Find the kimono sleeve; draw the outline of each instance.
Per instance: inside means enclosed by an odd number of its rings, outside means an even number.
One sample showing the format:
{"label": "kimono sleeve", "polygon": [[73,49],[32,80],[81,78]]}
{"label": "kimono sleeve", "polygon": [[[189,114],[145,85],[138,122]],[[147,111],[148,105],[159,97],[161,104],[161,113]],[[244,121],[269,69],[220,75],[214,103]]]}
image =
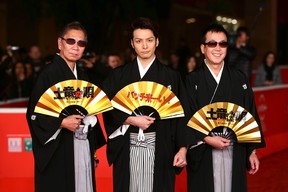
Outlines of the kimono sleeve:
{"label": "kimono sleeve", "polygon": [[46,89],[47,85],[45,80],[43,77],[39,76],[38,80],[32,93],[30,98],[29,103],[27,110],[26,117],[31,135],[33,144],[33,151],[35,158],[35,162],[39,169],[43,170],[50,160],[52,156],[58,145],[61,132],[60,133],[55,140],[53,140],[45,144],[56,132],[60,127],[61,123],[63,119],[61,118],[53,117],[33,112],[38,101],[42,94]]}
{"label": "kimono sleeve", "polygon": [[[129,116],[129,114],[127,114],[116,109],[113,109],[113,110],[103,113],[103,117],[105,125],[107,136],[110,136],[114,131],[120,127]],[[111,73],[105,81],[104,80],[103,87],[103,91],[106,93],[110,100],[114,99],[113,98],[117,93],[118,89],[116,85],[120,84],[119,83],[119,78],[117,77],[117,73],[114,72],[116,71],[112,71]]]}
{"label": "kimono sleeve", "polygon": [[196,144],[196,141],[195,134],[190,127],[187,126],[187,124],[191,116],[191,112],[190,112],[188,99],[184,84],[183,83],[179,76],[178,83],[178,96],[184,111],[185,117],[179,119],[178,122],[177,134],[178,146],[181,147],[189,145]]}
{"label": "kimono sleeve", "polygon": [[[197,78],[198,74],[194,73],[192,74],[194,75],[190,74],[186,77],[185,83],[185,87],[187,92],[188,101],[187,105],[189,106],[189,113],[188,115],[189,117],[187,122],[187,124],[190,119],[197,111],[199,108],[198,104],[197,99],[199,97],[197,94]],[[196,140],[196,142],[201,141],[208,135],[206,135],[196,130],[192,128],[191,128]]]}

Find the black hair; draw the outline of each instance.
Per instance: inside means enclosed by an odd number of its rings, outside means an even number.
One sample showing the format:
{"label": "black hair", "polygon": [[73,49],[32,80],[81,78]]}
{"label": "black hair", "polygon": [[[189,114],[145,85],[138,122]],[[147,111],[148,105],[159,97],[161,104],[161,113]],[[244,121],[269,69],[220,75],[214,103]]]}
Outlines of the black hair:
{"label": "black hair", "polygon": [[201,43],[202,44],[204,44],[206,41],[206,36],[208,32],[214,32],[219,33],[221,32],[225,34],[227,38],[228,41],[228,33],[221,24],[215,23],[211,23],[213,24],[209,24],[204,30],[202,34]]}
{"label": "black hair", "polygon": [[109,52],[107,55],[107,57],[112,56],[116,56],[120,57],[120,54],[119,53],[114,51],[115,52]]}
{"label": "black hair", "polygon": [[24,73],[26,77],[26,73],[25,62],[22,60],[18,60],[14,62],[12,66],[11,75],[12,73],[12,78],[15,78],[16,76],[15,77],[16,73],[15,75],[16,69],[16,67],[18,63],[22,63],[21,64],[23,67]]}
{"label": "black hair", "polygon": [[156,39],[159,38],[159,26],[151,21],[149,18],[139,17],[140,18],[136,18],[131,24],[130,38],[133,39],[133,32],[137,29],[148,29],[152,31],[154,36],[155,36]]}
{"label": "black hair", "polygon": [[85,38],[86,41],[87,39],[87,32],[85,28],[84,28],[80,22],[76,21],[69,23],[63,27],[64,28],[60,31],[59,36],[59,37],[63,37],[67,32],[68,34],[68,31],[73,30],[78,30],[83,31]]}
{"label": "black hair", "polygon": [[237,36],[238,37],[243,33],[244,33],[248,36],[250,36],[250,32],[248,28],[243,26],[239,26],[241,27],[238,27],[237,32],[236,30]]}
{"label": "black hair", "polygon": [[276,53],[272,51],[267,51],[264,55],[262,59],[262,61],[264,65],[267,65],[267,61],[266,60],[268,56],[268,55],[273,54],[274,58],[273,66],[274,65],[277,63],[276,58],[277,60],[276,55]]}

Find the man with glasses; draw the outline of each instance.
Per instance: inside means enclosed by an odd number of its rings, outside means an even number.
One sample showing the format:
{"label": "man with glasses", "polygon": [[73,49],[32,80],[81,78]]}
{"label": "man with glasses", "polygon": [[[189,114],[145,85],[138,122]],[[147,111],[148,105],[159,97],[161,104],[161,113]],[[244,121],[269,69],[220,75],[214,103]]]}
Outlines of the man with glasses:
{"label": "man with glasses", "polygon": [[50,87],[61,81],[72,79],[78,79],[88,81],[88,77],[81,69],[77,67],[76,62],[81,58],[87,43],[87,36],[86,31],[79,22],[73,22],[66,25],[61,32],[58,38],[58,49],[61,51],[55,55],[51,63],[46,66],[39,76],[32,93],[26,115],[33,143],[33,151],[35,162],[35,191],[44,192],[91,192],[96,191],[94,167],[94,151],[98,148],[105,144],[105,139],[98,123],[85,134],[80,137],[79,134],[74,134],[78,131],[83,118],[83,115],[70,115],[66,117],[53,117],[36,113],[33,111],[41,95]]}
{"label": "man with glasses", "polygon": [[[258,144],[245,144],[233,143],[228,139],[218,136],[208,136],[198,131],[191,129],[194,133],[198,144],[190,147],[187,152],[187,156],[188,192],[232,192],[242,192],[247,191],[246,174],[246,169],[248,169],[250,174],[255,174],[259,169],[259,162],[255,150],[256,148],[265,147],[265,143],[262,134],[262,142]],[[211,103],[218,102],[229,102],[234,103],[243,107],[251,113],[260,126],[260,124],[255,105],[252,90],[244,73],[235,69],[230,69],[224,61],[227,52],[228,40],[228,36],[226,31],[220,24],[211,24],[206,29],[203,34],[200,47],[201,51],[204,56],[204,61],[200,67],[188,75],[186,81],[186,86],[188,94],[189,105],[193,114],[203,107]]]}

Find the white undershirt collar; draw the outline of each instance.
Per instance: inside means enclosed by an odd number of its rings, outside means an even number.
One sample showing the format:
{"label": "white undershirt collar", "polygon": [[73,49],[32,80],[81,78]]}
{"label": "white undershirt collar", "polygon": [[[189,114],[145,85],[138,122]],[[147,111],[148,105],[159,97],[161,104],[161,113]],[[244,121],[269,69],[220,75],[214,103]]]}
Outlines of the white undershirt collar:
{"label": "white undershirt collar", "polygon": [[224,62],[223,60],[223,64],[218,74],[218,76],[215,75],[209,66],[208,64],[207,66],[206,59],[204,59],[204,61],[210,72],[214,78],[217,83],[218,84],[219,84],[222,74],[224,66]]}
{"label": "white undershirt collar", "polygon": [[78,79],[77,73],[77,69],[76,64],[75,62],[75,64],[73,72],[74,76],[75,74],[76,79]]}
{"label": "white undershirt collar", "polygon": [[138,66],[141,79],[143,78],[143,77],[149,69],[154,61],[156,57],[155,55],[154,57],[150,63],[145,67],[147,68],[143,68],[143,67],[138,57],[137,58],[137,62]]}

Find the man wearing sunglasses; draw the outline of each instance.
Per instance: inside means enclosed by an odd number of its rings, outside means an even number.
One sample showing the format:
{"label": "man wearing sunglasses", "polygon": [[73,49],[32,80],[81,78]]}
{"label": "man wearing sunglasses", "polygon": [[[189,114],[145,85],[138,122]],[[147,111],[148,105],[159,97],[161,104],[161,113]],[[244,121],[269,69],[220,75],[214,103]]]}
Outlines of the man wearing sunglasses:
{"label": "man wearing sunglasses", "polygon": [[35,113],[34,109],[41,95],[49,88],[59,82],[71,79],[78,79],[88,81],[88,77],[81,69],[77,67],[76,62],[81,58],[87,43],[87,36],[86,31],[79,22],[73,22],[66,25],[60,33],[57,41],[60,52],[55,55],[51,63],[46,66],[39,76],[32,93],[26,115],[33,143],[33,151],[35,162],[35,191],[44,192],[91,192],[96,191],[95,183],[94,154],[95,150],[105,144],[105,139],[98,123],[93,128],[89,129],[88,133],[84,134],[80,137],[78,133],[79,128],[83,118],[83,115],[67,114],[70,116],[58,118]]}
{"label": "man wearing sunglasses", "polygon": [[[243,192],[247,191],[246,174],[246,168],[250,174],[255,174],[259,169],[259,162],[254,149],[266,146],[261,132],[263,142],[256,144],[243,144],[232,142],[228,139],[218,136],[208,136],[198,131],[191,129],[195,136],[198,144],[190,147],[187,153],[188,192],[193,192]],[[211,103],[218,102],[229,102],[234,103],[243,107],[251,113],[260,126],[260,123],[256,109],[253,96],[253,92],[244,73],[235,69],[231,69],[224,61],[227,51],[227,46],[228,36],[226,31],[220,24],[211,24],[206,29],[203,34],[200,47],[201,51],[204,56],[204,61],[200,67],[188,75],[186,81],[186,85],[190,109],[192,113],[190,117],[201,108]]]}

